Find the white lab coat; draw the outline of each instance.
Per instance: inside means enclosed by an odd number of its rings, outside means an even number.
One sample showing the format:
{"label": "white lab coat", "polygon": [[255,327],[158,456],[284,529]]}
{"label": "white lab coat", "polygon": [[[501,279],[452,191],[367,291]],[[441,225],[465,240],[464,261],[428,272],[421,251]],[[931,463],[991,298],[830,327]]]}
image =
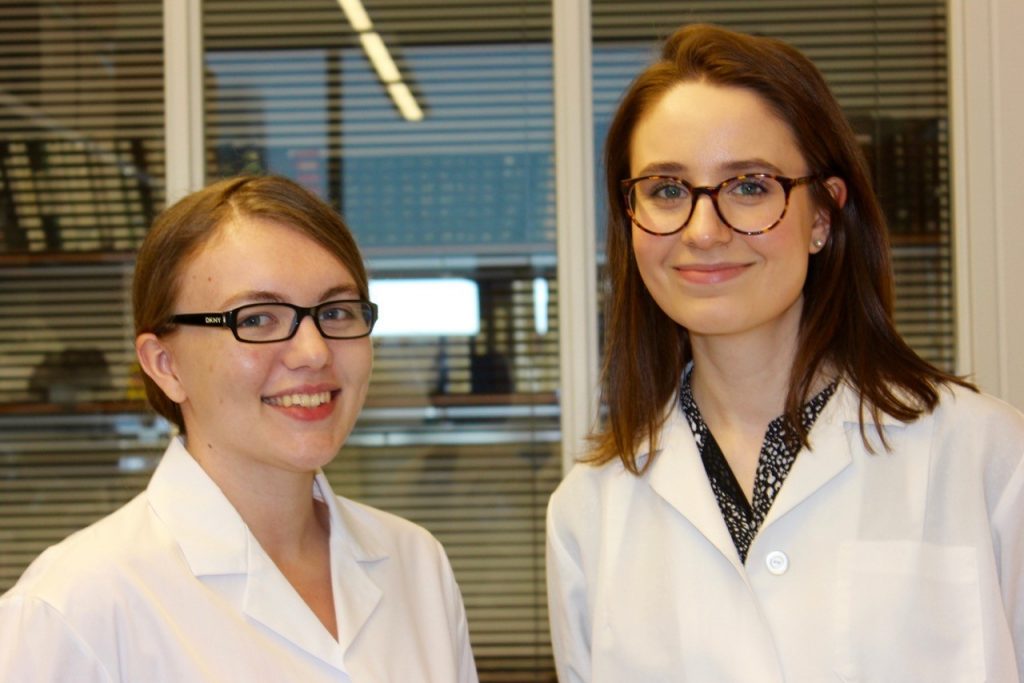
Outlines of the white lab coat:
{"label": "white lab coat", "polygon": [[[860,434],[856,394],[842,385],[817,420],[810,435],[811,451],[800,452],[742,566],[713,494],[685,417],[676,407],[663,430],[656,459],[642,477],[627,473],[618,461],[599,467],[576,465],[552,496],[548,512],[548,590],[555,657],[561,683],[589,682],[810,683],[841,681],[911,683],[1017,683],[1024,668],[1024,416],[997,400],[958,388],[946,393],[934,413],[908,425],[889,419],[882,421],[892,452],[867,453]],[[865,431],[878,444],[870,418]]]}
{"label": "white lab coat", "polygon": [[230,503],[177,439],[171,442],[146,491],[119,510],[44,552],[0,601],[0,679],[6,683],[144,681],[148,682],[302,681],[471,683],[477,681],[462,601],[443,549],[433,537],[412,523],[334,495],[322,472],[316,476],[314,495],[326,502],[331,518],[330,552],[339,639],[335,641],[257,542]]}

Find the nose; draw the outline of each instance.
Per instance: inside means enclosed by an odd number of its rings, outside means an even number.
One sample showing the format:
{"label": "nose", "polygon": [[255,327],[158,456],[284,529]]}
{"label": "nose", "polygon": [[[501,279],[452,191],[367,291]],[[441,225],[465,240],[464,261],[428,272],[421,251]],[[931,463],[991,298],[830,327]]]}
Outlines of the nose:
{"label": "nose", "polygon": [[331,354],[330,349],[327,341],[319,331],[312,316],[306,315],[300,322],[294,336],[286,342],[288,346],[285,355],[285,364],[289,367],[295,369],[303,367],[320,368],[330,363]]}
{"label": "nose", "polygon": [[695,203],[689,221],[680,234],[681,239],[690,246],[701,249],[708,249],[730,242],[734,233],[721,218],[713,202],[711,194],[701,193],[694,198]]}

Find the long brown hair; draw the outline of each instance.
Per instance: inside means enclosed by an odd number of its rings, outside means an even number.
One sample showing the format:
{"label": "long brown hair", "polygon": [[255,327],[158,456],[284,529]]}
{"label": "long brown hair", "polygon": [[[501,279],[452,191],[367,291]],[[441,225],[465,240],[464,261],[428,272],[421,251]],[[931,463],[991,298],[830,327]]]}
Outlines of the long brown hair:
{"label": "long brown hair", "polygon": [[[135,335],[150,332],[161,336],[175,328],[170,322],[178,299],[181,272],[190,259],[206,244],[222,225],[240,218],[259,218],[290,227],[308,236],[337,258],[354,278],[361,299],[368,299],[368,280],[362,257],[353,236],[337,212],[314,194],[289,179],[276,176],[243,176],[221,180],[185,197],[158,216],[138,252],[133,283],[133,304]],[[146,396],[155,410],[185,432],[185,426],[179,405],[166,396],[152,379],[143,374]]]}
{"label": "long brown hair", "polygon": [[841,208],[821,182],[810,185],[814,204],[829,210],[831,233],[823,249],[811,258],[803,290],[804,300],[798,344],[785,405],[785,419],[806,446],[808,440],[799,415],[819,369],[828,365],[857,390],[860,398],[862,436],[870,449],[864,429],[865,410],[878,422],[883,412],[908,423],[934,408],[938,400],[938,387],[948,382],[970,385],[922,360],[899,336],[892,320],[894,289],[886,225],[855,135],[819,70],[800,51],[776,39],[746,35],[699,23],[681,28],[666,41],[660,58],[637,76],[624,95],[612,121],[605,145],[606,188],[608,205],[607,254],[610,281],[602,391],[608,414],[606,424],[592,436],[593,450],[584,460],[598,465],[620,457],[627,470],[639,474],[653,459],[637,465],[637,449],[646,437],[653,453],[658,430],[666,418],[665,407],[678,389],[683,368],[692,358],[687,332],[664,313],[646,290],[634,259],[631,226],[620,190],[620,180],[628,177],[632,132],[642,116],[676,84],[696,81],[754,91],[790,127],[812,174],[820,178],[838,177],[845,181],[849,198]]}

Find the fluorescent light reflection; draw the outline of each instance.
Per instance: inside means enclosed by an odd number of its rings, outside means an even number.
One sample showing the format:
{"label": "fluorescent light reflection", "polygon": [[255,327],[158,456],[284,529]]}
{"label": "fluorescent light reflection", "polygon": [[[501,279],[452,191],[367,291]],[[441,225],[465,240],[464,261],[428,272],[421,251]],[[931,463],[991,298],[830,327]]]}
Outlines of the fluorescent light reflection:
{"label": "fluorescent light reflection", "polygon": [[422,111],[407,85],[403,82],[393,83],[388,85],[388,90],[392,99],[405,119],[409,121],[418,121],[423,120],[424,116]]}
{"label": "fluorescent light reflection", "polygon": [[337,0],[351,27],[359,36],[364,52],[371,63],[379,79],[385,86],[395,106],[406,120],[413,122],[422,120],[424,115],[411,90],[403,80],[401,74],[381,36],[373,28],[373,24],[360,0]]}
{"label": "fluorescent light reflection", "polygon": [[387,84],[394,83],[400,80],[400,74],[380,35],[375,32],[366,32],[359,35],[361,43],[381,82]]}
{"label": "fluorescent light reflection", "polygon": [[461,278],[436,278],[432,279],[393,279],[371,280],[369,287],[371,300],[379,305],[379,319],[373,331],[374,337],[403,336],[472,336],[480,332],[479,292],[477,284],[472,280]]}
{"label": "fluorescent light reflection", "polygon": [[360,0],[338,0],[340,6],[353,30],[359,33],[372,30],[373,26]]}

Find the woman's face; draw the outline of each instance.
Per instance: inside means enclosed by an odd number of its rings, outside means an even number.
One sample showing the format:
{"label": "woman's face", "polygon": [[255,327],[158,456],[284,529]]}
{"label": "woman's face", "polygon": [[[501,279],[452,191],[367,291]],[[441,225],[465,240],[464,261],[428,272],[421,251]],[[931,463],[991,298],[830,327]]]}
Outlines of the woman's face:
{"label": "woman's face", "polygon": [[[265,344],[241,343],[227,328],[182,326],[159,340],[165,350],[162,367],[168,375],[158,382],[170,398],[181,405],[190,451],[200,462],[209,457],[244,467],[259,466],[308,473],[332,460],[348,436],[364,402],[372,366],[372,347],[369,339],[325,340],[307,315],[291,340]],[[245,304],[274,301],[310,306],[330,300],[360,298],[354,278],[336,257],[310,238],[290,227],[257,219],[241,218],[223,226],[182,269],[175,313],[223,312]]]}
{"label": "woman's face", "polygon": [[[809,255],[821,249],[814,242],[828,238],[827,214],[814,207],[808,186],[793,187],[784,219],[771,231],[755,236],[738,235],[720,220],[708,197],[700,195],[689,223],[680,233],[664,236],[651,235],[633,225],[632,240],[637,265],[645,285],[660,308],[694,337],[740,335],[760,331],[778,331],[783,324],[793,333],[798,325]],[[791,131],[752,90],[687,81],[672,88],[639,120],[631,139],[630,176],[677,175],[695,186],[715,186],[729,178],[748,173],[764,173],[800,178],[810,172]]]}

